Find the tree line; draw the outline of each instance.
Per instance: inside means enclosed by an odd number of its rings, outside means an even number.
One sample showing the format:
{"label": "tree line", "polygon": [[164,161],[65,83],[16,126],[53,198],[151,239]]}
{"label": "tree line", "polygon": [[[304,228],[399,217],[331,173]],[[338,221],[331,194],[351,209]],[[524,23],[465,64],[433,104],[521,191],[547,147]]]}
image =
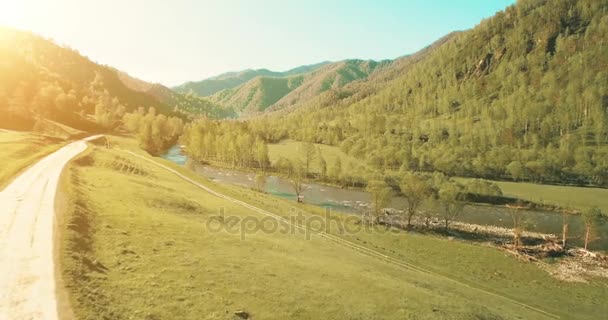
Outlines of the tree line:
{"label": "tree line", "polygon": [[151,106],[146,114],[143,108],[139,108],[136,112],[124,114],[122,121],[127,129],[134,134],[138,141],[141,148],[145,150],[152,155],[156,156],[160,155],[176,143],[183,132],[184,125],[182,120],[176,117],[168,117],[162,114],[156,114],[156,110]]}
{"label": "tree line", "polygon": [[183,136],[182,141],[186,147],[186,151],[193,160],[205,163],[216,163],[226,165],[233,167],[240,167],[257,168],[263,171],[267,170],[270,163],[268,155],[268,148],[267,143],[249,130],[246,123],[238,121],[221,121],[204,118],[192,123],[187,127]]}

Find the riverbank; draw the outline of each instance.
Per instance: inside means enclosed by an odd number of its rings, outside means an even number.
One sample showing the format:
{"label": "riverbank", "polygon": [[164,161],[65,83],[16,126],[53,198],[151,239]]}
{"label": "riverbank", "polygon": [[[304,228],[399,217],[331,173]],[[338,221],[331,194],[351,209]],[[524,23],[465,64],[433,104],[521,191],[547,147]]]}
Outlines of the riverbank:
{"label": "riverbank", "polygon": [[556,279],[567,282],[589,283],[589,279],[598,278],[608,279],[608,255],[604,252],[592,252],[576,247],[572,247],[568,242],[565,249],[558,236],[553,234],[546,234],[523,230],[521,237],[522,245],[516,248],[513,244],[513,230],[494,226],[487,226],[458,222],[452,222],[448,233],[445,232],[443,223],[435,218],[428,221],[419,217],[412,218],[412,225],[408,228],[401,217],[395,216],[385,220],[388,225],[404,230],[425,234],[431,233],[437,235],[445,236],[449,239],[458,239],[488,245],[504,251],[518,259],[536,264]]}
{"label": "riverbank", "polygon": [[[306,182],[303,193],[305,202],[323,208],[359,215],[364,213],[370,206],[372,197],[366,192],[359,189],[348,189],[311,182]],[[510,230],[512,226],[512,211],[506,207],[484,204],[473,204],[466,206],[462,214],[457,218],[458,222],[486,226],[493,226]],[[220,183],[234,185],[251,189],[256,189],[255,174],[251,171],[199,164],[192,162],[188,167],[200,175]],[[562,234],[563,216],[557,212],[536,210],[522,210],[523,219],[528,228],[542,234]],[[285,199],[295,200],[295,194],[289,180],[281,176],[269,175],[263,191],[272,195]],[[570,233],[568,239],[573,245],[582,246],[584,230],[584,224],[580,216],[568,215]],[[608,224],[599,229],[600,237],[591,242],[589,248],[593,250],[608,251]],[[180,153],[179,148],[175,146],[164,158],[180,165],[185,165],[188,160],[187,156]],[[404,208],[407,202],[404,198],[396,197],[391,202],[389,207],[398,209]],[[434,217],[440,216],[435,212]],[[431,209],[422,207],[422,210]]]}

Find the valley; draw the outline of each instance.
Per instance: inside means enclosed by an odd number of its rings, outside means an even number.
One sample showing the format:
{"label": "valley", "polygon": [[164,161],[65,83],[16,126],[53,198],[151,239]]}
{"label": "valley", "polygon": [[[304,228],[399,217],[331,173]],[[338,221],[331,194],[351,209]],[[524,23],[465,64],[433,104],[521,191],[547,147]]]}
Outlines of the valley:
{"label": "valley", "polygon": [[[176,171],[182,175],[216,191],[281,216],[289,217],[293,201],[281,200],[246,189],[218,184],[196,176],[186,169],[170,162],[151,158],[137,149],[135,141],[112,137],[113,149],[95,148],[71,165],[66,183],[73,203],[86,203],[86,207],[72,207],[68,212],[67,223],[76,223],[64,235],[62,242],[63,276],[71,280],[72,303],[81,319],[101,314],[111,317],[147,316],[188,318],[201,312],[223,318],[243,309],[252,316],[271,319],[294,317],[340,316],[347,306],[349,316],[367,318],[381,312],[396,319],[422,313],[448,315],[455,318],[467,318],[495,313],[505,318],[521,316],[534,318],[585,317],[584,313],[570,314],[568,304],[575,303],[579,312],[605,312],[596,306],[606,292],[602,284],[563,283],[529,262],[520,261],[493,248],[435,236],[407,232],[336,234],[340,238],[425,269],[430,273],[405,269],[357,252],[311,233],[308,241],[303,230],[265,233],[242,230],[238,223],[233,230],[216,231],[209,222],[222,213],[240,219],[260,215],[248,209],[214,196],[150,162],[125,151],[132,150],[138,155]],[[323,210],[304,204],[300,209],[305,216],[324,215]],[[127,183],[132,195],[126,198],[112,185]],[[457,300],[471,294],[481,305],[461,304]],[[536,303],[528,308],[510,300],[515,297]],[[578,301],[560,294],[565,285],[569,292],[577,292]],[[332,213],[340,222],[354,223],[341,213]],[[189,278],[188,284],[178,285],[184,275]],[[552,310],[550,315],[535,310]],[[490,305],[502,306],[494,312]],[[338,286],[339,282],[348,283],[348,287]],[[152,308],[146,301],[157,301]],[[295,310],[290,305],[306,306]],[[370,301],[370,293],[379,299]],[[591,303],[588,309],[582,309],[585,303]]]}
{"label": "valley", "polygon": [[595,0],[500,0],[463,4],[440,0],[426,2],[370,1],[333,3],[249,1],[102,2],[25,0],[0,4],[0,294],[0,320],[333,319],[605,319],[608,303],[608,2]]}
{"label": "valley", "polygon": [[[578,208],[598,206],[605,209],[604,199],[608,199],[608,190],[577,187],[552,186],[494,181],[504,191],[506,196],[538,203],[548,202],[559,207],[568,207],[574,205],[565,202],[564,199],[581,199],[581,205],[574,204]],[[322,181],[308,181],[302,194],[304,202],[321,208],[328,208],[334,211],[358,215],[364,214],[370,210],[372,197],[365,189],[326,184]],[[505,233],[509,233],[513,225],[511,211],[503,205],[495,205],[484,203],[470,203],[456,220],[470,225],[466,229],[481,229],[485,226],[503,228]],[[187,166],[200,175],[217,183],[237,186],[257,190],[255,170],[240,170],[192,163]],[[561,235],[563,224],[562,211],[546,210],[542,208],[523,211],[523,216],[527,223],[526,231],[537,232],[548,237],[556,237]],[[283,175],[269,172],[261,191],[277,197],[293,201],[296,197],[291,180]],[[581,246],[584,234],[584,223],[580,216],[568,215],[570,244]],[[269,145],[270,163],[275,163],[281,155],[286,157],[298,155],[294,141],[281,144]],[[188,158],[180,151],[179,147],[174,147],[161,157],[182,166],[188,164]],[[602,226],[597,231],[601,236],[589,246],[595,250],[606,251],[608,247],[608,226]],[[407,200],[401,196],[394,196],[386,206],[392,210],[401,210],[407,207]],[[420,209],[429,212],[434,224],[438,224],[441,214],[430,203]],[[346,156],[336,149],[332,155],[331,148],[321,147],[327,159]],[[310,171],[317,172],[318,168],[314,165]],[[589,196],[585,199],[588,192],[598,192]],[[423,217],[417,217],[421,226]],[[469,180],[461,178],[464,183]]]}

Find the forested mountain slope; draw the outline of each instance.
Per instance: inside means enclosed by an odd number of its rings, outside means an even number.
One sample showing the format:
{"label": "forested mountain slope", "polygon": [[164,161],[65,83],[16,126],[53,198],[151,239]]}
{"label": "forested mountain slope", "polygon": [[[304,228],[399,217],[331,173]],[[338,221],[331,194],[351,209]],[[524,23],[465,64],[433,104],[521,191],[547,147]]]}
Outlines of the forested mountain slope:
{"label": "forested mountain slope", "polygon": [[260,76],[269,77],[287,77],[310,72],[315,70],[330,62],[322,62],[317,64],[302,66],[283,72],[277,72],[264,69],[260,69],[254,70],[250,69],[238,72],[229,72],[207,79],[196,82],[188,82],[174,88],[175,91],[186,94],[188,93],[192,93],[199,96],[209,96],[225,89],[231,89],[243,84],[252,79]]}
{"label": "forested mountain slope", "polygon": [[125,85],[135,91],[146,93],[162,103],[173,107],[174,111],[183,113],[187,115],[196,116],[205,116],[211,118],[231,118],[237,116],[231,108],[226,108],[218,105],[206,99],[189,93],[187,94],[178,93],[158,83],[150,83],[133,77],[123,72],[117,71],[120,79]]}
{"label": "forested mountain slope", "polygon": [[368,90],[338,90],[286,112],[278,112],[251,121],[249,126],[268,142],[289,138],[335,145],[357,158],[364,159],[376,168],[439,171],[454,175],[534,181],[603,185],[608,184],[608,47],[606,41],[608,30],[608,2],[591,0],[563,1],[523,0],[487,19],[471,30],[455,34],[402,69],[396,77],[376,87],[372,78],[364,83]]}
{"label": "forested mountain slope", "polygon": [[0,119],[0,126],[12,128],[29,130],[38,119],[50,119],[83,130],[99,130],[100,123],[104,122],[107,126],[123,113],[142,107],[155,107],[160,113],[173,114],[174,107],[161,102],[151,95],[133,90],[124,85],[115,69],[97,64],[73,50],[59,46],[52,42],[31,33],[0,27],[0,111],[3,115]]}
{"label": "forested mountain slope", "polygon": [[235,109],[241,116],[248,116],[261,113],[267,110],[277,110],[305,102],[316,97],[321,93],[339,89],[354,81],[365,79],[382,68],[389,65],[391,61],[384,61],[380,62],[360,60],[346,60],[339,62],[328,64],[314,71],[304,74],[286,77],[257,77],[238,87],[221,91],[209,97],[209,99],[221,105]]}
{"label": "forested mountain slope", "polygon": [[[304,99],[291,99],[285,98],[266,111],[275,111],[282,110],[279,113],[275,112],[275,116],[290,112],[300,107],[305,108],[311,106],[329,106],[338,103],[342,105],[351,105],[375,93],[384,88],[393,80],[397,78],[408,70],[413,65],[447,41],[448,41],[459,32],[452,32],[436,41],[418,52],[414,54],[401,57],[391,61],[385,60],[377,64],[373,71],[368,76],[340,85],[334,85],[330,88],[326,90],[308,90],[309,95]],[[284,103],[289,99],[292,103]],[[315,88],[314,84],[308,87]],[[329,77],[335,76],[330,73]]]}

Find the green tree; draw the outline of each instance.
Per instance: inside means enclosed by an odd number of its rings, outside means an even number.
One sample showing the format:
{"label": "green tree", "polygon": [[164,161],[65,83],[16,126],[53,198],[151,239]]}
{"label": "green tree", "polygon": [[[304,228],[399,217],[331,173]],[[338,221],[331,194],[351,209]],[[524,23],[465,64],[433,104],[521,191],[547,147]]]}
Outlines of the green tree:
{"label": "green tree", "polygon": [[317,148],[317,158],[319,169],[319,173],[321,178],[324,179],[327,175],[327,163],[324,157],[323,156],[320,148]]}
{"label": "green tree", "polygon": [[260,192],[263,192],[266,184],[267,178],[267,176],[262,172],[255,174],[255,180],[256,190]]}
{"label": "green tree", "polygon": [[268,148],[265,142],[262,140],[258,138],[255,143],[255,158],[258,165],[262,170],[264,173],[269,163]]}
{"label": "green tree", "polygon": [[444,222],[445,232],[448,232],[449,224],[461,214],[464,208],[465,204],[463,195],[460,187],[456,183],[452,182],[448,182],[443,185],[439,191],[439,201],[441,205],[442,209],[442,219]]}
{"label": "green tree", "polygon": [[584,245],[584,249],[587,250],[589,241],[590,241],[593,234],[597,231],[598,227],[604,224],[606,220],[606,218],[598,207],[592,207],[587,210],[583,211],[582,215],[585,226]]}
{"label": "green tree", "polygon": [[508,164],[506,168],[512,179],[515,181],[521,180],[523,178],[524,170],[523,165],[518,161],[512,161],[512,162]]}
{"label": "green tree", "polygon": [[290,160],[282,156],[276,161],[275,166],[279,171],[283,173],[289,177],[292,175],[293,170],[293,166]]}
{"label": "green tree", "polygon": [[522,238],[524,230],[524,216],[522,210],[527,208],[519,201],[516,203],[511,205],[507,205],[507,208],[509,208],[513,224],[513,231],[514,245],[516,250],[520,250],[522,243]]}
{"label": "green tree", "polygon": [[371,194],[372,204],[375,222],[380,222],[380,218],[382,213],[383,208],[389,205],[393,194],[393,190],[387,184],[384,179],[378,178],[370,180],[367,186],[366,191]]}
{"label": "green tree", "polygon": [[296,201],[301,203],[301,195],[304,189],[304,184],[306,172],[305,167],[300,160],[296,159],[293,163],[293,170],[289,176],[290,182],[294,191],[296,195]]}
{"label": "green tree", "polygon": [[308,177],[309,173],[310,166],[313,162],[315,158],[316,154],[315,145],[309,142],[303,142],[300,146],[300,152],[302,156],[304,164],[305,172],[305,176]]}
{"label": "green tree", "polygon": [[407,228],[411,227],[411,219],[416,213],[420,205],[429,197],[431,190],[426,181],[418,175],[407,172],[401,177],[399,186],[402,194],[407,199],[407,204],[404,212],[406,213],[407,221]]}
{"label": "green tree", "polygon": [[340,156],[338,156],[335,161],[330,171],[329,175],[331,180],[338,183],[342,174],[342,164]]}

